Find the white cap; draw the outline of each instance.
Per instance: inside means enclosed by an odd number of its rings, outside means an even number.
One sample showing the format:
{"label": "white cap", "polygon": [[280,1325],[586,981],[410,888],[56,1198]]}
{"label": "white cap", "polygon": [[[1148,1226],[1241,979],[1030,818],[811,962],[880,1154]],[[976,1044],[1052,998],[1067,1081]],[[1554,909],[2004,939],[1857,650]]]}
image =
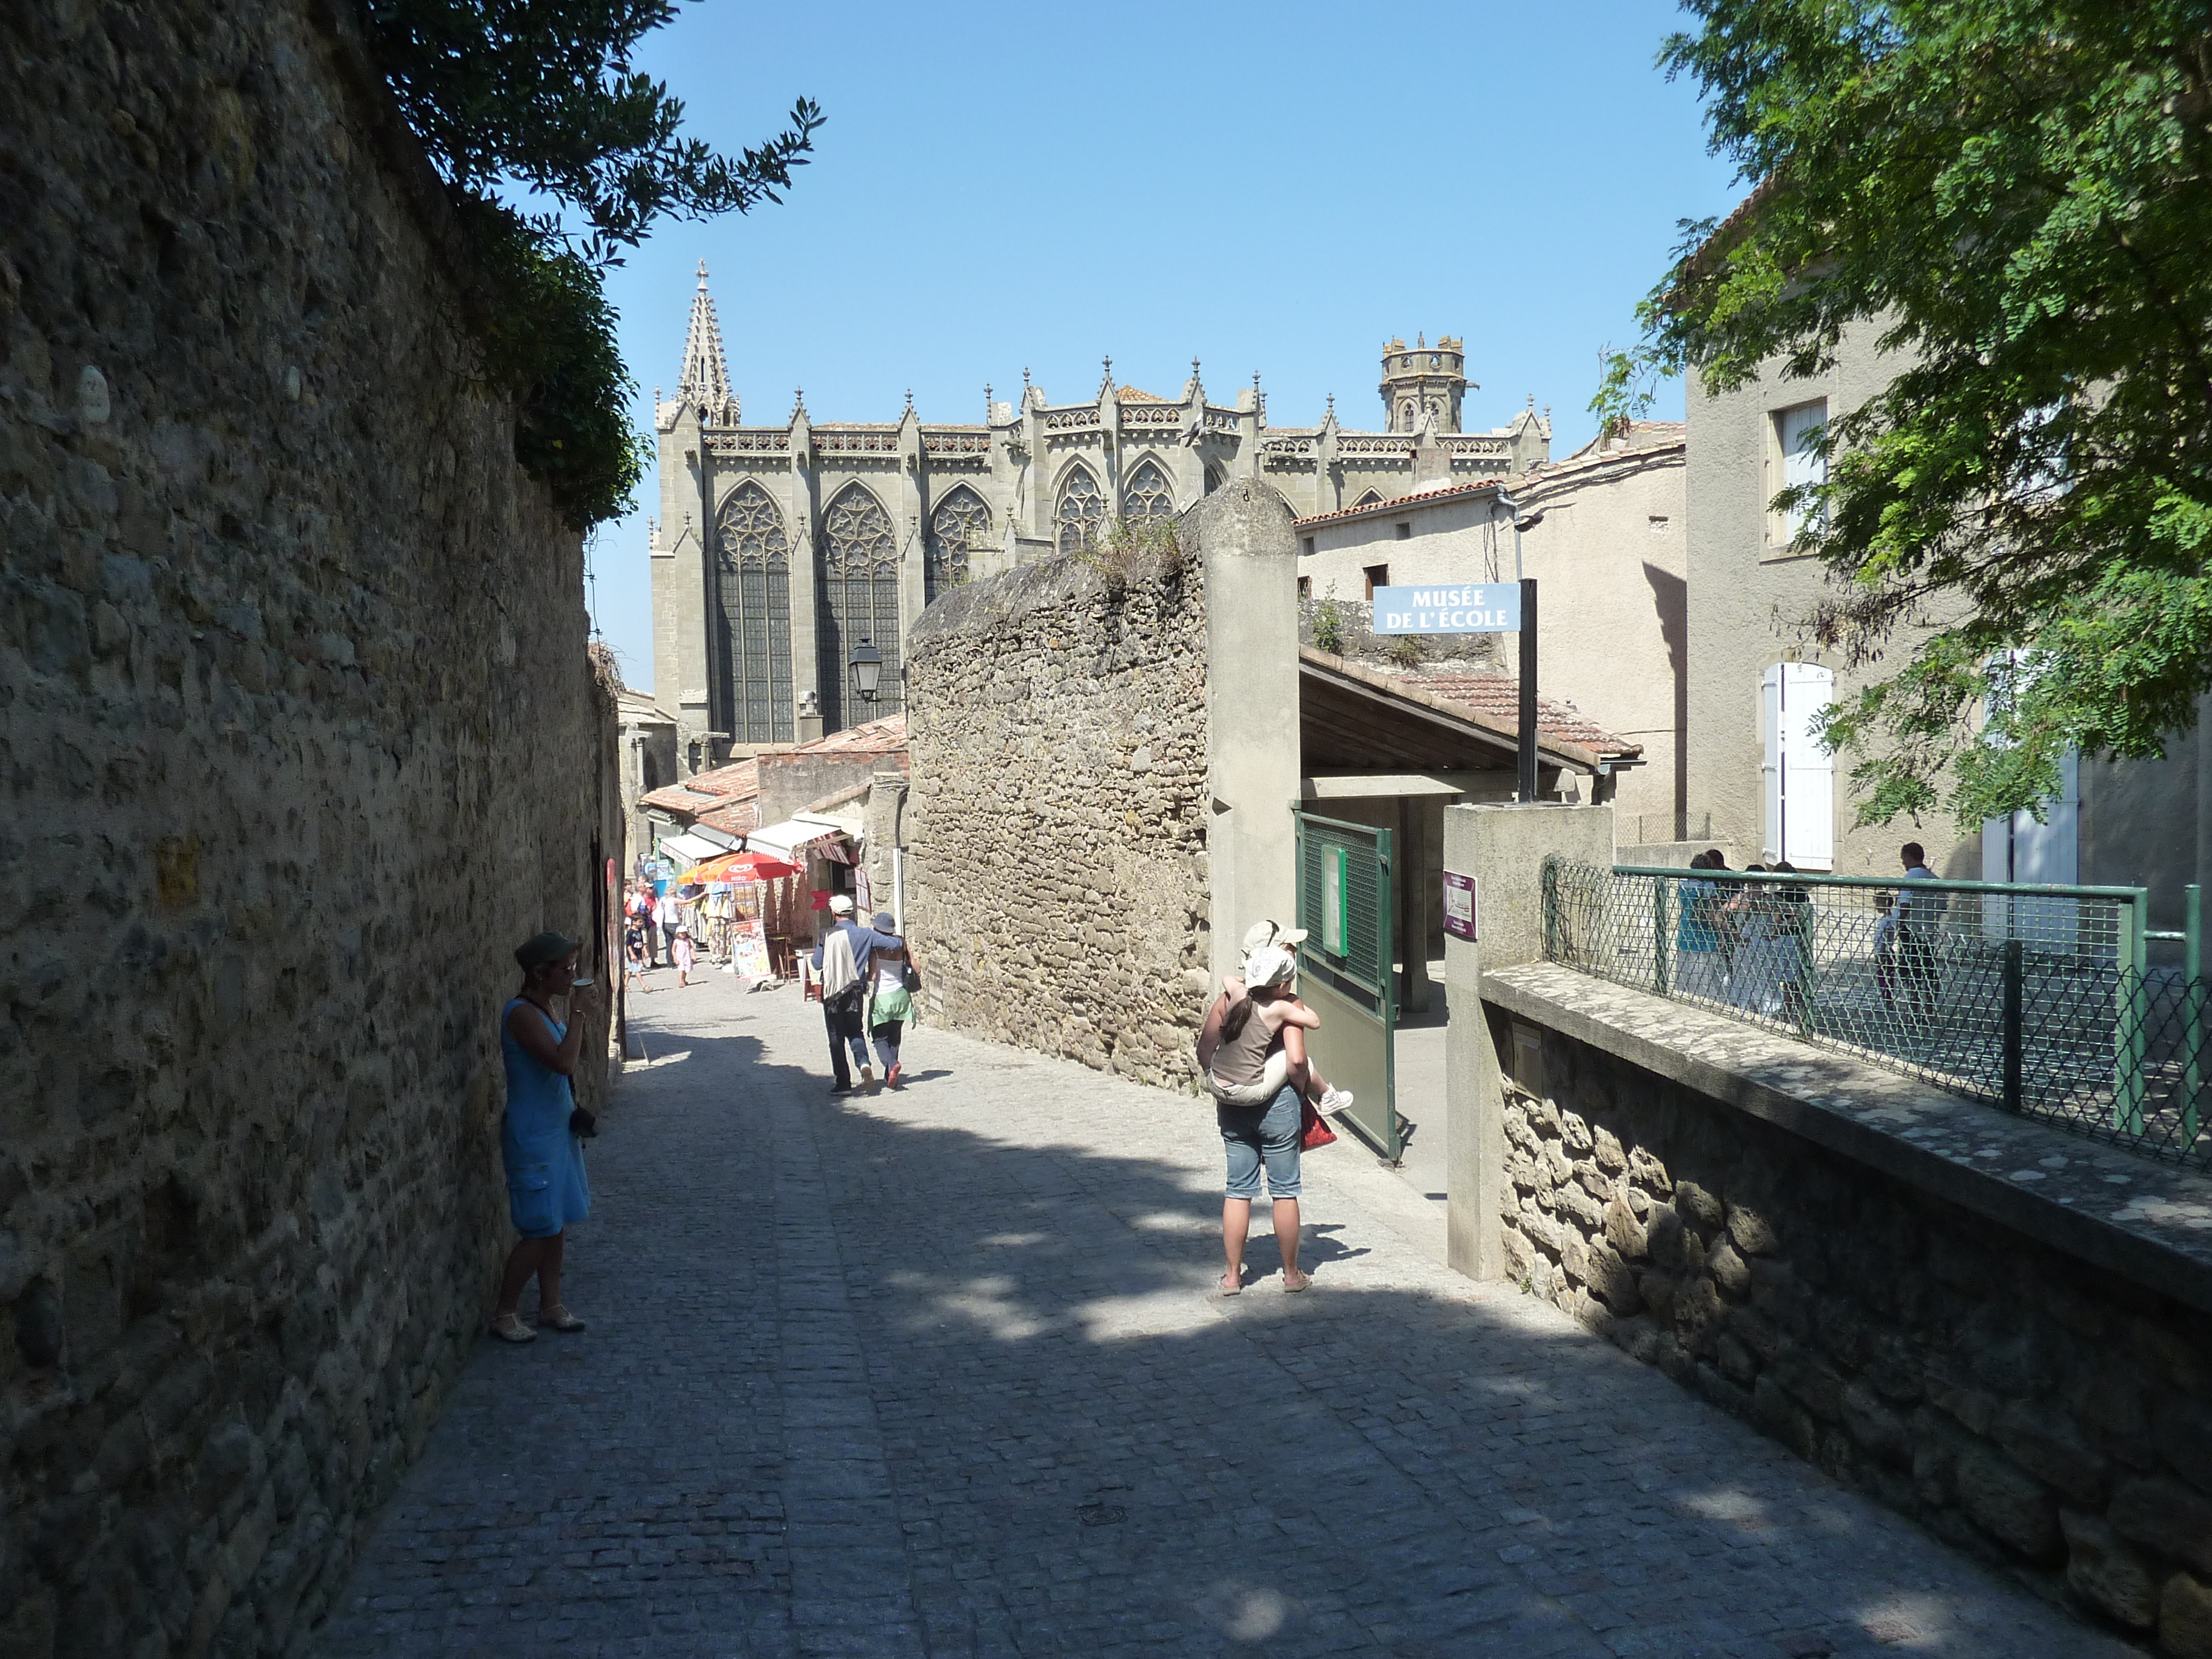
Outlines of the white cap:
{"label": "white cap", "polygon": [[1286,984],[1295,973],[1295,959],[1289,951],[1275,945],[1264,945],[1247,954],[1244,964],[1244,976],[1248,988],[1264,988]]}
{"label": "white cap", "polygon": [[1287,949],[1305,941],[1309,932],[1302,929],[1285,929],[1271,920],[1262,920],[1249,928],[1243,939],[1243,948],[1248,954],[1267,945],[1279,945]]}
{"label": "white cap", "polygon": [[829,902],[829,907],[832,913],[840,915],[850,915],[854,910],[854,901],[849,896],[841,893],[832,895]]}

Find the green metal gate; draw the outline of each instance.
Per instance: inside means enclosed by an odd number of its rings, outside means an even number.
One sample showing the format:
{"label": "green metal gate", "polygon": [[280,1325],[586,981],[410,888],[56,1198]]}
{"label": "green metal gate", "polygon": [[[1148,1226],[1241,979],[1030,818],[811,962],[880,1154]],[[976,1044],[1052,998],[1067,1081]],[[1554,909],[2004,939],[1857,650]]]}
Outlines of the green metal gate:
{"label": "green metal gate", "polygon": [[1395,981],[1394,973],[1392,834],[1387,830],[1329,819],[1297,810],[1297,926],[1308,933],[1299,949],[1302,998],[1321,1016],[1321,1025],[1307,1042],[1313,1061],[1332,1085],[1353,1093],[1356,1103],[1343,1120],[1383,1158],[1395,1163],[1402,1151],[1401,1124],[1395,1105]]}

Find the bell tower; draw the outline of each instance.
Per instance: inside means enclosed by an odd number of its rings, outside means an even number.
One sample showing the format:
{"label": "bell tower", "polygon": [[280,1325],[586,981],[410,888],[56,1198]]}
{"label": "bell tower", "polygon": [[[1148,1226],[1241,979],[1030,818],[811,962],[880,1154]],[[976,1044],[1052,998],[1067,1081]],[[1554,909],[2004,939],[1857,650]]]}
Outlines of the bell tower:
{"label": "bell tower", "polygon": [[1409,349],[1401,338],[1393,338],[1384,349],[1379,391],[1385,410],[1385,430],[1394,433],[1414,434],[1420,428],[1425,416],[1432,417],[1434,428],[1438,434],[1461,432],[1463,392],[1472,384],[1464,374],[1463,338],[1443,336],[1431,347],[1419,335],[1416,344]]}

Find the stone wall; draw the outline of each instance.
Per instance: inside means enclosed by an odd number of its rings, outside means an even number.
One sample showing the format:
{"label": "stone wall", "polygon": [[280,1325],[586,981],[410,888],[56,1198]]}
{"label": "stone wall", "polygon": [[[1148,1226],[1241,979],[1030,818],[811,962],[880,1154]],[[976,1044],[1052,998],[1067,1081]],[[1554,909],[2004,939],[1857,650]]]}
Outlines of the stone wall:
{"label": "stone wall", "polygon": [[[611,696],[586,661],[580,544],[514,465],[509,416],[473,371],[434,184],[344,31],[350,12],[304,0],[26,0],[0,11],[0,1654],[26,1656],[294,1651],[341,1583],[364,1525],[417,1448],[487,1310],[507,1223],[498,1168],[498,1009],[515,982],[512,945],[542,926],[589,928],[599,859],[621,854]],[[605,1041],[593,1032],[582,1095],[601,1094]]]}
{"label": "stone wall", "polygon": [[1200,561],[1192,556],[1166,585],[1141,576],[1122,586],[1078,557],[1057,556],[959,589],[930,606],[908,634],[908,927],[925,976],[925,1018],[978,1035],[1174,1087],[1195,1079],[1193,1048],[1211,947],[1206,825],[1206,626]]}
{"label": "stone wall", "polygon": [[[1957,1543],[2033,1575],[2087,1613],[2189,1659],[2212,1656],[2212,1317],[2046,1240],[2059,1231],[2006,1226],[1558,1030],[1516,1019],[1493,1005],[1486,1012],[1504,1069],[1507,1188],[1501,1195],[1508,1272],[1637,1356]],[[2085,1143],[1954,1102],[1978,1119],[1956,1127],[1971,1140],[1978,1121],[2043,1137],[2062,1150],[2031,1165],[2018,1191],[2094,1152]],[[2120,1170],[2081,1181],[2141,1181]]]}

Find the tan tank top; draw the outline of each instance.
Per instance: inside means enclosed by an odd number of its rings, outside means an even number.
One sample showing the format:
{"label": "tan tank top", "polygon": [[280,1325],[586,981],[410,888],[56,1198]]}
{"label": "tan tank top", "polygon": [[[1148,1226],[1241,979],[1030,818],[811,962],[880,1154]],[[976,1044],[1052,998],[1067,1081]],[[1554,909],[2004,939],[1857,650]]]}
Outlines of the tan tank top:
{"label": "tan tank top", "polygon": [[1247,1087],[1261,1081],[1268,1054],[1279,1040],[1279,1031],[1270,1031],[1262,1010],[1255,1006],[1249,1020],[1236,1038],[1224,1041],[1217,1049],[1209,1069],[1218,1082],[1227,1087]]}

